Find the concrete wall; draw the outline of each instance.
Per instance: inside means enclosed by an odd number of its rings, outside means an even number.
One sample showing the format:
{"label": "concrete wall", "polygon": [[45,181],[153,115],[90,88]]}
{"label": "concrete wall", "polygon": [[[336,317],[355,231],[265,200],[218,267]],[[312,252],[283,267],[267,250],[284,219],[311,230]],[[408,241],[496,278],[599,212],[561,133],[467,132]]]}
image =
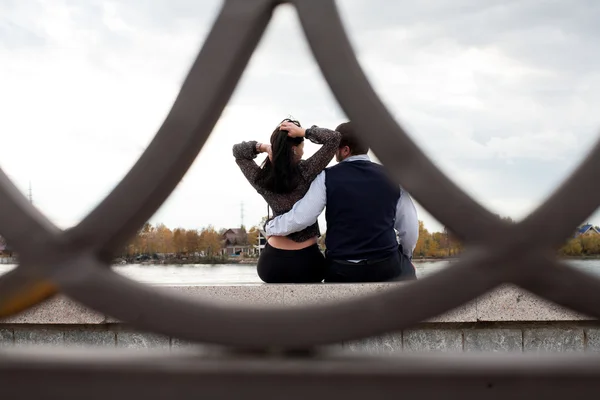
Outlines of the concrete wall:
{"label": "concrete wall", "polygon": [[[390,353],[404,351],[490,352],[589,351],[600,351],[600,326],[595,320],[539,299],[520,289],[513,287],[502,287],[466,305],[405,331],[334,346],[349,351],[365,351],[373,353]],[[92,346],[145,349],[156,348],[187,349],[191,345],[174,338],[134,331],[111,317],[91,311],[63,297],[58,297],[20,315],[0,321],[0,346],[28,346],[32,345],[85,347]],[[239,302],[266,305],[278,304],[293,307],[300,304],[334,301],[388,289],[390,284],[323,285],[241,285],[157,287],[157,290],[168,290],[189,296],[227,302]]]}

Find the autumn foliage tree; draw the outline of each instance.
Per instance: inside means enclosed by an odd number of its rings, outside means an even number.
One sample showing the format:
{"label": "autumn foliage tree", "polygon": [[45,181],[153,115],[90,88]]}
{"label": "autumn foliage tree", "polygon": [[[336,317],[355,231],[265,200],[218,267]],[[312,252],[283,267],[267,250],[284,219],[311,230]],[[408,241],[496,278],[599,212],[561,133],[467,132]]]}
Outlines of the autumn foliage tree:
{"label": "autumn foliage tree", "polygon": [[448,230],[445,228],[443,232],[434,232],[430,233],[424,226],[423,222],[419,220],[419,235],[415,249],[413,253],[413,258],[439,258],[455,256],[459,255],[462,251],[463,247],[459,240]]}
{"label": "autumn foliage tree", "polygon": [[222,246],[221,241],[221,235],[217,232],[213,226],[209,226],[202,230],[199,237],[200,248],[206,255],[211,256],[217,255],[221,250]]}
{"label": "autumn foliage tree", "polygon": [[209,226],[200,230],[192,229],[187,230],[183,228],[170,229],[163,224],[153,225],[146,223],[129,242],[125,247],[122,255],[128,257],[144,254],[150,255],[157,253],[187,255],[202,252],[207,255],[216,255],[220,253],[221,249],[221,235],[216,231],[214,227]]}
{"label": "autumn foliage tree", "polygon": [[247,241],[249,245],[256,245],[258,244],[258,240],[259,232],[258,228],[254,226],[255,227],[251,227],[247,234]]}
{"label": "autumn foliage tree", "polygon": [[559,249],[559,254],[565,256],[581,257],[582,256],[595,256],[600,255],[600,234],[598,233],[598,229],[596,229],[588,232],[588,233],[571,238]]}

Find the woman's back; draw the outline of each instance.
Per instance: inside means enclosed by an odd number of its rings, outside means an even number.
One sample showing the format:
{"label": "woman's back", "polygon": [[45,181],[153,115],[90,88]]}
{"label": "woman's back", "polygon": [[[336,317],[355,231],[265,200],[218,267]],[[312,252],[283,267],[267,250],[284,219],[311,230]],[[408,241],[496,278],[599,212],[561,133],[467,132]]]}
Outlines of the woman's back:
{"label": "woman's back", "polygon": [[[265,200],[274,212],[274,216],[283,214],[292,209],[293,205],[305,195],[314,179],[329,163],[335,154],[339,146],[341,135],[337,132],[314,126],[306,130],[305,137],[314,143],[323,144],[321,148],[307,160],[300,160],[297,165],[297,175],[294,179],[293,188],[285,193],[278,193],[270,188],[265,187],[264,180],[260,179],[264,171],[253,161],[261,151],[261,145],[255,141],[244,142],[234,145],[233,152],[236,162],[250,183]],[[287,238],[296,243],[303,243],[320,235],[318,222],[301,231],[288,235]]]}
{"label": "woman's back", "polygon": [[[288,193],[277,193],[264,189],[257,189],[258,193],[262,195],[262,196],[273,211],[273,217],[284,214],[292,209],[292,208],[296,202],[304,197],[310,186],[314,177],[310,180],[303,177],[307,174],[302,173],[301,176],[295,189]],[[293,233],[286,237],[296,242],[303,242],[312,238],[320,236],[320,230],[317,222],[301,231]],[[308,160],[302,160],[299,166],[301,171],[304,170],[303,164],[305,164]]]}

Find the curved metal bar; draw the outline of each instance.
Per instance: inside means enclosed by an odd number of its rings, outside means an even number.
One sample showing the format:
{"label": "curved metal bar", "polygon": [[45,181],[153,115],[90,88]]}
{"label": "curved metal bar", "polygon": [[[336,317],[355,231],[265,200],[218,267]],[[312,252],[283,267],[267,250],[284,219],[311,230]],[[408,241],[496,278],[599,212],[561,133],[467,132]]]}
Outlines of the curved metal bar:
{"label": "curved metal bar", "polygon": [[160,206],[175,188],[194,160],[208,137],[230,97],[270,19],[275,2],[271,0],[227,0],[224,5],[198,57],[192,67],[170,112],[156,136],[139,160],[114,190],[78,225],[66,233],[68,238],[80,248],[91,247],[97,249],[103,259],[110,259],[114,250],[131,236]]}
{"label": "curved metal bar", "polygon": [[[443,174],[410,139],[404,131],[395,121],[370,85],[355,56],[339,16],[334,0],[320,1],[293,1],[297,8],[301,23],[313,53],[325,78],[339,103],[394,178],[405,187],[418,202],[422,205],[437,219],[462,239],[474,244],[486,242],[506,233],[508,226],[476,202]],[[468,224],[469,221],[477,221],[477,224]]]}
{"label": "curved metal bar", "polygon": [[[72,274],[62,274],[56,278],[64,293],[91,308],[132,324],[135,328],[164,334],[190,340],[249,348],[301,348],[363,338],[409,327],[428,318],[441,314],[475,298],[502,283],[502,269],[494,267],[511,259],[498,251],[495,259],[486,258],[488,264],[481,268],[482,256],[474,255],[461,261],[455,266],[424,279],[380,293],[350,300],[337,304],[322,304],[291,308],[286,307],[270,308],[225,305],[207,301],[198,301],[185,297],[163,292],[127,279],[106,268],[101,268],[96,260],[88,258],[73,262]],[[419,308],[405,305],[419,303]]]}
{"label": "curved metal bar", "polygon": [[577,312],[600,319],[600,279],[587,273],[575,269],[563,263],[548,258],[535,264],[529,274],[515,283],[534,294],[548,300]]}
{"label": "curved metal bar", "polygon": [[59,289],[53,283],[39,275],[32,273],[31,269],[21,268],[17,268],[3,275],[0,280],[0,318],[4,318],[8,316],[16,314],[49,298],[56,294]]}
{"label": "curved metal bar", "polygon": [[[600,138],[585,159],[564,183],[539,207],[521,222],[521,232],[531,245],[546,246],[560,246],[575,230],[577,225],[596,210],[600,201],[600,188],[597,184],[600,180]],[[547,225],[547,221],[552,221],[552,229],[539,229],[539,227]]]}
{"label": "curved metal bar", "polygon": [[48,245],[57,244],[61,231],[36,208],[31,205],[4,172],[1,168],[0,171],[0,214],[0,230],[2,235],[13,248],[19,253],[25,255],[33,254],[32,248],[39,249]]}
{"label": "curved metal bar", "polygon": [[594,399],[600,389],[600,357],[575,354],[476,354],[406,354],[382,357],[364,354],[343,354],[339,352],[322,352],[315,358],[250,356],[241,357],[188,354],[170,354],[166,351],[136,352],[111,351],[107,349],[80,351],[73,349],[38,349],[34,352],[21,349],[4,349],[0,366],[0,397],[7,399],[31,399],[48,398],[64,400],[89,400],[128,399],[161,400],[168,398],[180,400],[213,399],[225,400],[245,398],[252,399],[318,400],[327,399],[361,400],[372,398],[379,400],[416,399],[504,400],[508,398],[516,400],[542,399],[547,400],[562,400],[566,398]]}
{"label": "curved metal bar", "polygon": [[0,275],[0,318],[18,313],[51,297],[57,293],[57,287],[49,281],[43,278],[41,271],[51,269],[47,264],[48,258],[48,249],[53,248],[58,250],[64,247],[61,243],[60,236],[62,232],[37,209],[30,204],[15,186],[8,176],[0,169],[0,223],[1,231],[3,236],[14,250],[20,254],[21,262],[19,266],[6,274]]}

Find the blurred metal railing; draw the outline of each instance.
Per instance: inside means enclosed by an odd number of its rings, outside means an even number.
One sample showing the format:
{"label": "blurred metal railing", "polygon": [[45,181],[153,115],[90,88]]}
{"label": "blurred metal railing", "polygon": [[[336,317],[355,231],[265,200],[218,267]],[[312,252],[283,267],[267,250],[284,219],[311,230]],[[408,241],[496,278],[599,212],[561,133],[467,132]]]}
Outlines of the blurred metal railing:
{"label": "blurred metal railing", "polygon": [[600,145],[596,145],[574,173],[548,200],[519,224],[506,224],[480,205],[441,173],[396,123],[369,84],[353,52],[333,0],[292,0],[313,53],[337,100],[390,172],[430,213],[472,248],[460,262],[437,274],[393,290],[337,304],[312,305],[292,309],[220,305],[159,292],[114,273],[108,265],[115,252],[154,213],[174,189],[200,151],[228,101],[279,1],[267,0],[226,0],[166,119],[144,154],[119,184],[86,218],[73,228],[62,232],[23,197],[4,173],[0,171],[0,232],[20,256],[20,266],[0,278],[0,317],[17,313],[61,291],[91,308],[132,324],[135,328],[249,352],[207,357],[85,353],[81,356],[65,352],[43,353],[11,350],[0,353],[0,393],[20,397],[46,396],[59,398],[125,396],[189,398],[201,395],[220,398],[257,397],[297,398],[342,396],[352,399],[374,394],[383,399],[402,396],[480,398],[542,396],[556,398],[584,391],[591,394],[600,384],[600,358],[582,356],[514,357],[455,357],[407,356],[396,358],[367,358],[303,351],[342,341],[354,340],[404,329],[456,307],[503,283],[514,283],[539,296],[594,317],[600,316],[600,281],[558,262],[552,255],[556,247],[600,204],[600,182]]}

